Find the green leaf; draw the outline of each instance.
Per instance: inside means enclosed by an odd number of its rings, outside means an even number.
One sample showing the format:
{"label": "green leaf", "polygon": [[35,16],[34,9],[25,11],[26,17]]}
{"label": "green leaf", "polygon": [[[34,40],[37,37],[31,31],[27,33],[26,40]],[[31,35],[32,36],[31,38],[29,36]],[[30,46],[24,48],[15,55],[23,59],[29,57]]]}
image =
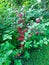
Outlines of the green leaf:
{"label": "green leaf", "polygon": [[26,59],[30,58],[30,54],[26,51],[25,50],[25,55],[24,56]]}
{"label": "green leaf", "polygon": [[31,43],[30,42],[26,42],[24,46],[24,47],[28,49],[32,47]]}
{"label": "green leaf", "polygon": [[22,65],[21,60],[15,60],[14,63],[14,65]]}
{"label": "green leaf", "polygon": [[5,65],[10,65],[10,60],[8,59],[7,58],[4,64]]}
{"label": "green leaf", "polygon": [[44,41],[44,44],[47,45],[48,43],[48,41]]}
{"label": "green leaf", "polygon": [[36,40],[34,40],[34,47],[37,48],[38,48],[38,44],[40,43],[36,42]]}
{"label": "green leaf", "polygon": [[13,36],[6,34],[3,36],[3,40],[5,40],[10,39],[11,41],[12,37]]}

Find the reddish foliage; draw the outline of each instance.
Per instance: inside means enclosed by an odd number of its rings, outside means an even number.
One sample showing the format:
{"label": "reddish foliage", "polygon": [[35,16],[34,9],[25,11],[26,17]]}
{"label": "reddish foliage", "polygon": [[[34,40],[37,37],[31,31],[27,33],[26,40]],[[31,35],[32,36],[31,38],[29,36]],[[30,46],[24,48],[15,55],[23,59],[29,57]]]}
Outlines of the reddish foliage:
{"label": "reddish foliage", "polygon": [[23,31],[26,32],[27,32],[28,29],[27,28]]}
{"label": "reddish foliage", "polygon": [[18,14],[19,17],[22,18],[22,14]]}
{"label": "reddish foliage", "polygon": [[23,47],[24,45],[25,44],[20,44],[20,47]]}
{"label": "reddish foliage", "polygon": [[22,28],[18,27],[18,32],[21,34],[23,34]]}
{"label": "reddish foliage", "polygon": [[19,41],[23,41],[24,39],[24,31],[23,33],[22,28],[18,27],[18,32],[20,33],[20,37],[18,39]]}
{"label": "reddish foliage", "polygon": [[19,35],[22,37],[24,37],[24,33]]}
{"label": "reddish foliage", "polygon": [[23,31],[19,31],[20,35],[23,34]]}
{"label": "reddish foliage", "polygon": [[18,27],[18,31],[22,31],[22,28]]}
{"label": "reddish foliage", "polygon": [[23,23],[23,20],[21,19],[17,22],[19,23]]}
{"label": "reddish foliage", "polygon": [[37,36],[39,33],[40,32],[36,32]]}
{"label": "reddish foliage", "polygon": [[23,41],[24,39],[24,37],[19,37],[18,39],[19,41]]}

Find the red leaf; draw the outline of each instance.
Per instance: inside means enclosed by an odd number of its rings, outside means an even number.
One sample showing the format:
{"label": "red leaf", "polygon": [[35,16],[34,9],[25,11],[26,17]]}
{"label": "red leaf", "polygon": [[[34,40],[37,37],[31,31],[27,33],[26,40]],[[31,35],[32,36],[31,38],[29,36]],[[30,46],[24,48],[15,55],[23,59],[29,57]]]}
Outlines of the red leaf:
{"label": "red leaf", "polygon": [[20,36],[23,37],[24,37],[24,33],[21,33]]}
{"label": "red leaf", "polygon": [[20,34],[24,34],[24,31],[23,33],[22,28],[18,27],[18,31]]}
{"label": "red leaf", "polygon": [[39,33],[40,32],[36,32],[37,36]]}
{"label": "red leaf", "polygon": [[24,39],[24,37],[19,37],[18,39],[19,41],[23,41]]}
{"label": "red leaf", "polygon": [[25,33],[23,31],[19,31],[20,35],[21,34]]}
{"label": "red leaf", "polygon": [[22,14],[18,14],[19,17],[22,18]]}
{"label": "red leaf", "polygon": [[20,44],[20,47],[23,47],[24,45],[25,44]]}
{"label": "red leaf", "polygon": [[18,27],[18,30],[22,30],[22,28]]}
{"label": "red leaf", "polygon": [[18,26],[18,31],[21,31],[23,29],[19,27]]}
{"label": "red leaf", "polygon": [[28,29],[27,28],[23,31],[26,32],[27,32]]}

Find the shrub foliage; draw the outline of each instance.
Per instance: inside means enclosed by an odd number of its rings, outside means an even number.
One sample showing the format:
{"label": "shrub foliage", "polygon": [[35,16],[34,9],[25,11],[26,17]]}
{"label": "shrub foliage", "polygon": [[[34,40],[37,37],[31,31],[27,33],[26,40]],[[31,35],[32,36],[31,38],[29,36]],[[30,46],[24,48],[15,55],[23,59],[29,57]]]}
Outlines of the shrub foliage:
{"label": "shrub foliage", "polygon": [[[49,33],[49,29],[48,31],[49,27],[49,17],[48,10],[47,12],[45,8],[41,9],[43,8],[34,8],[32,5],[30,9],[29,7],[29,10],[25,10],[25,7],[22,7],[19,12],[19,9],[18,11],[11,7],[12,6],[7,5],[7,7],[4,3],[3,4],[1,0],[0,9],[1,7],[0,14],[1,14],[0,17],[0,65],[13,65],[11,64],[16,65],[21,65],[25,62],[23,62],[24,59],[27,60],[30,58],[30,52],[33,51],[33,48],[37,48],[41,47],[45,44],[46,46],[49,42],[49,35],[48,37]],[[7,1],[6,4],[8,3]]]}

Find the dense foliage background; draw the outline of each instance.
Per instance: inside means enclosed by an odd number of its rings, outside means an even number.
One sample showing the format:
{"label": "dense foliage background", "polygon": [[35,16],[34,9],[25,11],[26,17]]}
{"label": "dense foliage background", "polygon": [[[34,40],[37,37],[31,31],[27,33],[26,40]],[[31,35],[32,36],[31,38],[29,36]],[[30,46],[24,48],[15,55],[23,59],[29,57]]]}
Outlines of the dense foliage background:
{"label": "dense foliage background", "polygon": [[[41,50],[45,49],[43,48],[44,44],[46,46],[48,46],[49,40],[49,0],[0,0],[0,65],[25,65],[25,64],[27,65],[31,63],[31,65],[33,65],[34,61],[33,62],[30,60],[32,59],[34,60],[34,54],[33,56],[34,52],[36,56],[36,51],[37,53],[38,56],[39,54],[37,51],[43,49]],[[41,55],[42,52],[40,52]],[[36,61],[37,58],[35,58]],[[48,47],[45,48],[48,48],[49,49]],[[32,54],[32,58],[31,56]]]}

